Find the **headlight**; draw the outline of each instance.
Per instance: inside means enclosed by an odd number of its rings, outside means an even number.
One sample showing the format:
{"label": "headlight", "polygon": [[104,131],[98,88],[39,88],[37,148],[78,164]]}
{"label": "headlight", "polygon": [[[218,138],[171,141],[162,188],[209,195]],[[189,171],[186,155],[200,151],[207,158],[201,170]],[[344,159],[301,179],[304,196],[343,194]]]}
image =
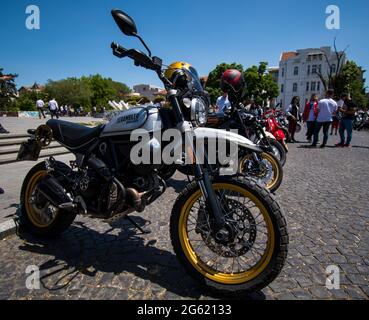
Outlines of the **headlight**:
{"label": "headlight", "polygon": [[206,124],[207,120],[207,107],[206,103],[203,99],[199,98],[193,98],[191,101],[191,120],[196,122],[197,125],[202,126]]}

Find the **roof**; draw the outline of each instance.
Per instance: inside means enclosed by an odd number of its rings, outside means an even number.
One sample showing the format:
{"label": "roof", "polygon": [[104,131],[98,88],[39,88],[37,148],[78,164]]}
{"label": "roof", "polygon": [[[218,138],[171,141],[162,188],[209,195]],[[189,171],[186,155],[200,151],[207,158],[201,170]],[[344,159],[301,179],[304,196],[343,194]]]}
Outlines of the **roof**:
{"label": "roof", "polygon": [[281,56],[281,59],[279,60],[284,61],[290,60],[289,59],[297,56],[298,55],[297,52],[291,51],[293,52],[283,52]]}

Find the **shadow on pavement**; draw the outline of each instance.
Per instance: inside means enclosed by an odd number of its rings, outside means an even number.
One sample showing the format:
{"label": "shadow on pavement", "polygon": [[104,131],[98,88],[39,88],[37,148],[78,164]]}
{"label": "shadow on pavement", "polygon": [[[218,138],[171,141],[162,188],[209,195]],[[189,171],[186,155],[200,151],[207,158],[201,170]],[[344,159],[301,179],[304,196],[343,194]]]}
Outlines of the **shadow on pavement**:
{"label": "shadow on pavement", "polygon": [[[87,228],[82,222],[76,222],[58,239],[47,240],[36,238],[22,230],[20,237],[25,241],[18,249],[41,255],[50,256],[50,259],[40,266],[41,280],[43,287],[50,291],[57,291],[68,287],[74,279],[82,275],[89,277],[87,281],[97,285],[97,273],[120,275],[124,272],[130,273],[139,278],[155,283],[169,292],[180,297],[198,299],[203,295],[217,297],[202,288],[188,276],[173,253],[155,247],[156,240],[144,239],[140,231],[135,228],[126,220],[120,220],[111,225],[112,229],[101,233]],[[251,295],[242,297],[242,299],[264,300],[265,296],[261,291]],[[141,217],[130,216],[138,225],[145,229],[149,222]],[[116,228],[120,229],[118,235],[106,234]],[[122,276],[119,281],[126,281]],[[126,285],[129,286],[129,279],[127,279]]]}

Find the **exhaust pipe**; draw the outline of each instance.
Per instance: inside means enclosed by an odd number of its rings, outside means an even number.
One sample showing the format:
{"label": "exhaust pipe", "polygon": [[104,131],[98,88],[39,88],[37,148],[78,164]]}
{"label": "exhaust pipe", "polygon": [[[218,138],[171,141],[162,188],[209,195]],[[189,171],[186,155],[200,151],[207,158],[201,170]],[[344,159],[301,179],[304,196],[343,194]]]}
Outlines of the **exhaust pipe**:
{"label": "exhaust pipe", "polygon": [[37,189],[53,206],[60,209],[69,210],[74,209],[75,205],[73,201],[61,184],[59,183],[57,179],[50,175],[48,175],[38,184]]}
{"label": "exhaust pipe", "polygon": [[145,205],[142,200],[142,195],[144,194],[140,194],[136,189],[132,188],[128,188],[126,189],[129,200],[131,200],[132,207],[138,212],[140,212],[144,211],[145,207]]}

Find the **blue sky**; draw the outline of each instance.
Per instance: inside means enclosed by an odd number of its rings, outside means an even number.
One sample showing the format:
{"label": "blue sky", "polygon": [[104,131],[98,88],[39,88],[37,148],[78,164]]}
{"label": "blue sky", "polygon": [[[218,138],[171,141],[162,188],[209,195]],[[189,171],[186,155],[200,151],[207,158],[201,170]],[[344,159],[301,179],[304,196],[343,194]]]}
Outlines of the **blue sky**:
{"label": "blue sky", "polygon": [[[120,60],[111,55],[110,42],[115,41],[126,47],[141,47],[136,39],[123,36],[110,16],[111,8],[119,8],[125,11],[135,19],[139,32],[146,40],[155,55],[160,56],[166,64],[175,61],[188,61],[196,67],[201,75],[205,75],[220,62],[237,62],[247,67],[262,61],[268,61],[271,66],[277,65],[282,51],[290,51],[302,48],[331,45],[336,35],[339,48],[349,45],[348,56],[369,71],[369,21],[367,17],[369,10],[368,0],[325,1],[321,0],[299,1],[295,0],[277,1],[217,0],[181,0],[177,1],[161,0],[152,1],[146,0],[125,1],[111,0],[7,0],[0,3],[0,24],[2,35],[0,50],[0,66],[5,68],[6,72],[18,73],[17,85],[31,85],[34,81],[45,83],[47,79],[55,80],[71,76],[78,76],[98,73],[125,83],[131,86],[138,83],[161,84],[152,72],[134,66],[130,60]],[[341,11],[341,31],[325,29],[326,7],[331,4],[338,5]],[[25,10],[28,5],[38,5],[41,12],[41,30],[31,31],[25,27],[26,14]]]}

